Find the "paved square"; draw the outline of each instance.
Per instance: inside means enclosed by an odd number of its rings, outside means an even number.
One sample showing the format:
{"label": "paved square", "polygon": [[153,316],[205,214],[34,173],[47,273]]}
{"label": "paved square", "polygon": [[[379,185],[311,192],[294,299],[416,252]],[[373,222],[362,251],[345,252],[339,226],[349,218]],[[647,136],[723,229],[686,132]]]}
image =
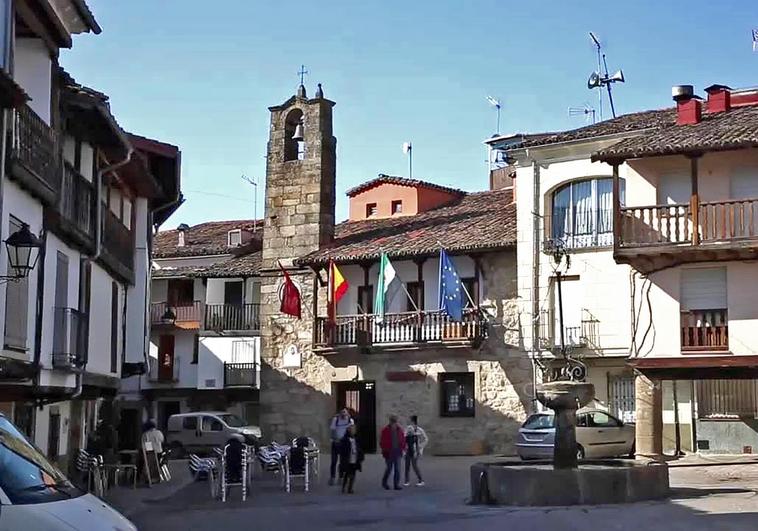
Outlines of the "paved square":
{"label": "paved square", "polygon": [[[383,464],[378,456],[368,456],[363,472],[358,475],[356,494],[341,495],[338,487],[327,487],[325,477],[307,494],[298,486],[289,494],[284,492],[276,478],[259,476],[247,501],[242,504],[237,490],[226,504],[209,499],[207,482],[192,483],[162,501],[149,501],[126,512],[142,531],[261,529],[268,531],[309,531],[358,528],[368,530],[443,530],[458,531],[492,529],[524,530],[644,530],[655,529],[695,531],[700,529],[751,530],[758,528],[758,464],[671,468],[671,482],[675,492],[670,500],[617,506],[534,509],[513,509],[469,506],[465,503],[468,496],[468,467],[477,458],[434,457],[424,458],[422,465],[427,487],[410,486],[399,492],[381,490],[380,481]],[[327,470],[328,463],[322,463],[322,472]]]}

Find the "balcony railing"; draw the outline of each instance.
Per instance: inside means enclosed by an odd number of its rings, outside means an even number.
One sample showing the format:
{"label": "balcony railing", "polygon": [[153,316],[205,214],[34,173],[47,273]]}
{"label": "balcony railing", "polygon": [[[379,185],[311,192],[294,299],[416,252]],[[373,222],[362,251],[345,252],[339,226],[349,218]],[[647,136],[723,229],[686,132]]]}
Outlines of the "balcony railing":
{"label": "balcony railing", "polygon": [[[581,309],[581,320],[579,326],[564,326],[564,345],[569,348],[576,348],[599,347],[599,320],[592,315],[587,309]],[[554,350],[560,347],[560,333],[557,312],[554,310],[543,310],[540,315],[540,335],[539,339],[541,348],[545,350]]]}
{"label": "balcony railing", "polygon": [[682,351],[716,351],[728,349],[728,314],[726,309],[716,309],[714,310],[704,310],[682,311],[680,315],[681,329],[681,345]]}
{"label": "balcony railing", "polygon": [[133,271],[134,249],[134,243],[131,231],[109,210],[104,208],[104,232],[103,245],[104,249],[130,271]]}
{"label": "balcony railing", "polygon": [[258,372],[258,363],[224,363],[224,387],[258,387],[258,382],[257,378]]}
{"label": "balcony railing", "polygon": [[[151,323],[155,325],[164,324],[173,324],[177,322],[195,322],[200,323],[202,314],[202,304],[199,300],[191,303],[182,303],[172,304],[165,302],[152,303],[150,309]],[[168,319],[169,315],[174,319]]]}
{"label": "balcony railing", "polygon": [[60,196],[61,201],[60,208],[62,217],[73,224],[79,232],[90,238],[94,236],[93,209],[93,185],[88,181],[68,162],[64,162],[63,168],[63,181]]}
{"label": "balcony railing", "polygon": [[244,304],[205,304],[204,329],[208,330],[229,331],[260,331],[260,304],[256,303],[248,303]]}
{"label": "balcony railing", "polygon": [[432,312],[410,312],[386,314],[383,320],[379,316],[371,314],[349,315],[336,316],[336,323],[331,323],[326,317],[317,317],[315,345],[322,346],[356,345],[360,346],[423,343],[453,341],[479,341],[487,338],[487,321],[479,309],[464,311],[462,322],[453,321],[448,315],[438,311]]}
{"label": "balcony railing", "polygon": [[758,199],[742,199],[699,203],[697,210],[697,219],[693,219],[693,210],[691,206],[683,204],[630,207],[622,207],[620,211],[620,227],[618,235],[618,247],[623,248],[659,245],[682,244],[695,245],[753,238],[758,237]]}
{"label": "balcony railing", "polygon": [[52,192],[56,193],[60,190],[61,184],[60,154],[57,136],[54,130],[27,105],[13,111],[13,133],[9,153],[10,160],[17,162],[38,179]]}
{"label": "balcony railing", "polygon": [[87,361],[88,345],[88,319],[86,314],[71,308],[55,307],[54,312],[54,324],[52,357],[53,367],[57,369],[70,370],[80,370]]}

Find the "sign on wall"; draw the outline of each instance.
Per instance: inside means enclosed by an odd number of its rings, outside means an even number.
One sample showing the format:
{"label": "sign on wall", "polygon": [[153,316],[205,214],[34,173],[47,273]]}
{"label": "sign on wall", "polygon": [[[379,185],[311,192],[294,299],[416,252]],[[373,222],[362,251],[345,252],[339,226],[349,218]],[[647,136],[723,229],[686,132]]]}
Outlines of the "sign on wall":
{"label": "sign on wall", "polygon": [[284,348],[283,357],[282,368],[288,369],[289,368],[300,368],[302,364],[302,360],[301,353],[297,346],[292,344]]}

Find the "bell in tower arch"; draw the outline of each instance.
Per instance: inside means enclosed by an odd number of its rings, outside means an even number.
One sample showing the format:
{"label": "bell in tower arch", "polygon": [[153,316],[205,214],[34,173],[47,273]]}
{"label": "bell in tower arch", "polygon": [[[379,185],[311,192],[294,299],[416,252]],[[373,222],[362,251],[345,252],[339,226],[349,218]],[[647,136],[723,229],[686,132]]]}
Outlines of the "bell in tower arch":
{"label": "bell in tower arch", "polygon": [[300,121],[297,125],[294,132],[292,136],[292,140],[299,141],[305,140],[304,139],[304,134],[302,121]]}

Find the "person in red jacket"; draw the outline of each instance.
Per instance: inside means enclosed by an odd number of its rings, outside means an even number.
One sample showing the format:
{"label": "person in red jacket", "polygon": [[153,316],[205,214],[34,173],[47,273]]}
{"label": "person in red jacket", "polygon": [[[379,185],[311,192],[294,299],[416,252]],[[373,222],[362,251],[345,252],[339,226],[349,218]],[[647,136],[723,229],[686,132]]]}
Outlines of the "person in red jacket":
{"label": "person in red jacket", "polygon": [[390,415],[389,420],[389,424],[383,428],[380,438],[380,447],[385,460],[386,466],[382,481],[382,485],[384,489],[389,490],[388,479],[391,472],[393,472],[394,490],[403,490],[400,486],[400,465],[402,457],[406,448],[406,442],[403,428],[398,423],[398,419],[396,415]]}

